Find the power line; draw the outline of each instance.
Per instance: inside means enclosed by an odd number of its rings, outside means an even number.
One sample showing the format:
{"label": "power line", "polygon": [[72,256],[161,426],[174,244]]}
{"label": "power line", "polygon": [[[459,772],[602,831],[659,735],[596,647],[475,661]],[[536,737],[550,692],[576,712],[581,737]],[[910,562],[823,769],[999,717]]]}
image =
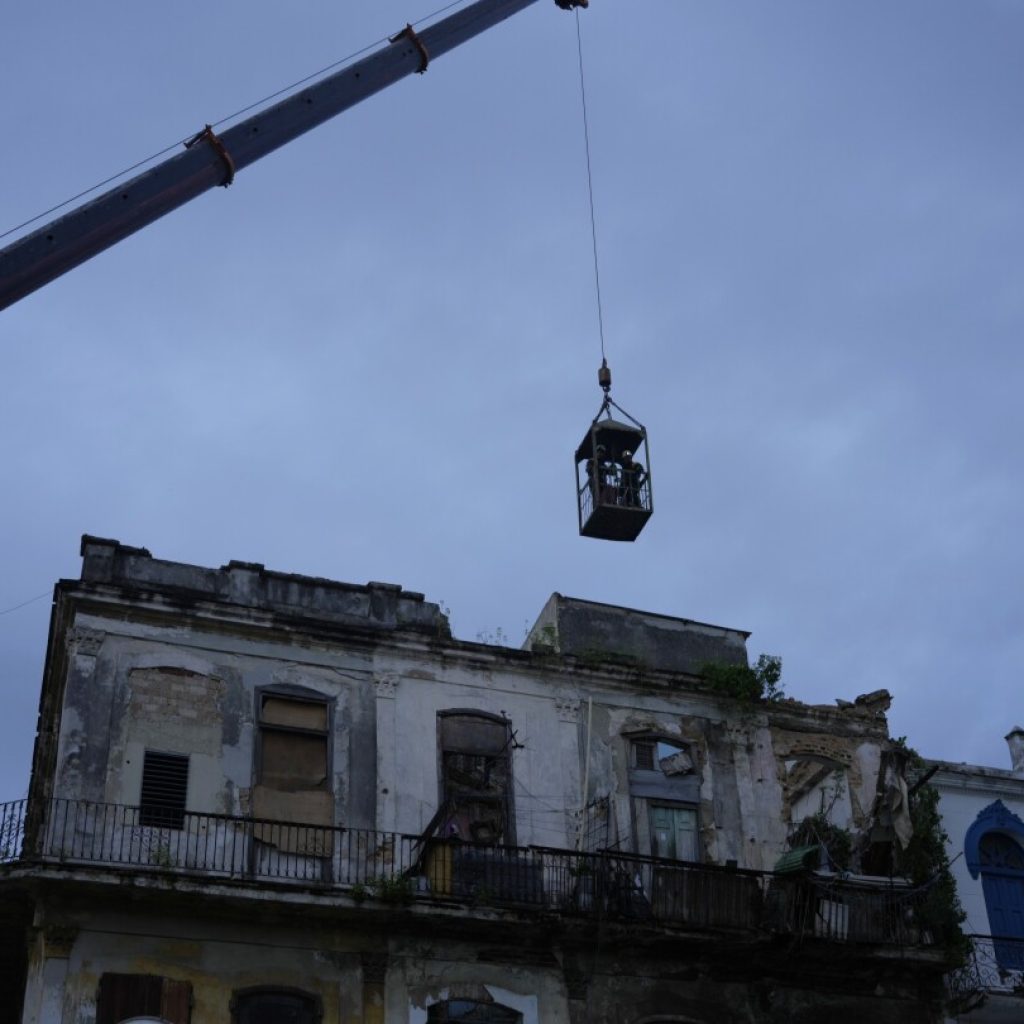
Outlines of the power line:
{"label": "power line", "polygon": [[0,611],[0,616],[5,615],[20,609],[41,599],[50,595],[51,591],[49,590],[9,608]]}

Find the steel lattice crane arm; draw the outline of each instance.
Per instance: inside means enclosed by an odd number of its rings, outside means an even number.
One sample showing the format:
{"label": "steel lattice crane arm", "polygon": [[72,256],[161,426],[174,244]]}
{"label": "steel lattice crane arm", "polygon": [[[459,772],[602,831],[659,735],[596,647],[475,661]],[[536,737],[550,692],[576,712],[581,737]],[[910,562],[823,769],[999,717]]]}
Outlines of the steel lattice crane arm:
{"label": "steel lattice crane arm", "polygon": [[[410,74],[425,71],[429,62],[535,3],[537,0],[480,0],[417,33],[410,25],[393,37],[386,47],[265,109],[217,135],[209,125],[186,144],[185,150],[12,243],[0,252],[0,310],[8,306],[180,206],[216,186],[230,184],[239,171],[306,132]],[[590,0],[554,0],[562,8],[587,7]]]}

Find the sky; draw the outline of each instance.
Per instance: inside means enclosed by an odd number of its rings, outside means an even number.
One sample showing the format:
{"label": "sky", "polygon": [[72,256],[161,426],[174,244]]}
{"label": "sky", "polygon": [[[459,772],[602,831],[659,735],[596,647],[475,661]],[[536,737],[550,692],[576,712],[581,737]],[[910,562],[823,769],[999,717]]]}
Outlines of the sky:
{"label": "sky", "polygon": [[[552,591],[751,631],[749,652],[781,655],[786,693],[813,704],[889,688],[891,730],[927,756],[1009,768],[1003,735],[1024,720],[1024,556],[1021,545],[1024,328],[1024,5],[1018,1],[596,0],[581,15],[605,341],[617,402],[649,429],[655,513],[634,545],[578,537],[571,455],[598,408],[600,350],[574,17],[543,1],[283,149],[0,314],[0,558],[0,801],[26,793],[53,583],[78,576],[83,532],[149,548],[155,557],[217,567],[235,559],[338,580],[397,582],[447,606],[458,638],[520,641]],[[154,4],[52,0],[10,8],[0,42],[0,232],[213,122],[431,13],[431,4],[400,0]]]}

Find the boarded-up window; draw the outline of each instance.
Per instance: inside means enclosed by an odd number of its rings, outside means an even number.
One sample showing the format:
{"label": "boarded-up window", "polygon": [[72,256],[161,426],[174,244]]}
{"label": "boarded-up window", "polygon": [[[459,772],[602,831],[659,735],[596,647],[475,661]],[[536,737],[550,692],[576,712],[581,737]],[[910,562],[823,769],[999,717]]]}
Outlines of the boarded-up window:
{"label": "boarded-up window", "polygon": [[181,829],[184,824],[188,786],[189,756],[146,750],[144,756],[140,801],[139,821],[141,825],[164,828]]}
{"label": "boarded-up window", "polygon": [[254,834],[258,840],[286,852],[321,857],[330,856],[333,849],[334,800],[331,785],[330,742],[330,705],[326,699],[313,693],[284,693],[276,690],[259,692],[257,708],[259,732],[256,783],[253,790],[252,807],[254,817],[288,825],[256,824]]}
{"label": "boarded-up window", "polygon": [[511,734],[507,720],[468,712],[444,712],[440,718],[442,795],[448,809],[446,835],[478,842],[513,843],[511,812]]}
{"label": "boarded-up window", "polygon": [[260,756],[259,781],[269,787],[284,791],[302,791],[328,788],[328,707],[326,702],[288,697],[264,693],[261,697],[260,720]]}
{"label": "boarded-up window", "polygon": [[191,1015],[191,983],[152,975],[106,973],[101,976],[97,999],[96,1024],[117,1024],[135,1017],[151,1016],[160,1018],[173,1024],[189,1024]]}
{"label": "boarded-up window", "polygon": [[293,989],[258,988],[236,993],[231,1002],[232,1024],[319,1024],[322,1018],[322,1006],[318,997]]}

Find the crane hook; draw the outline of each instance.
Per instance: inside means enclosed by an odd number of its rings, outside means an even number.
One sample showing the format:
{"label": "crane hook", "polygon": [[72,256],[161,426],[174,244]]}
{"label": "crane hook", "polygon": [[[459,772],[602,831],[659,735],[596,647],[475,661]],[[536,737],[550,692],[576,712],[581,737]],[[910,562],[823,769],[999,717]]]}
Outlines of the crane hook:
{"label": "crane hook", "polygon": [[604,391],[606,396],[609,394],[612,381],[611,372],[606,359],[602,359],[602,363],[598,373],[598,381],[599,385]]}

